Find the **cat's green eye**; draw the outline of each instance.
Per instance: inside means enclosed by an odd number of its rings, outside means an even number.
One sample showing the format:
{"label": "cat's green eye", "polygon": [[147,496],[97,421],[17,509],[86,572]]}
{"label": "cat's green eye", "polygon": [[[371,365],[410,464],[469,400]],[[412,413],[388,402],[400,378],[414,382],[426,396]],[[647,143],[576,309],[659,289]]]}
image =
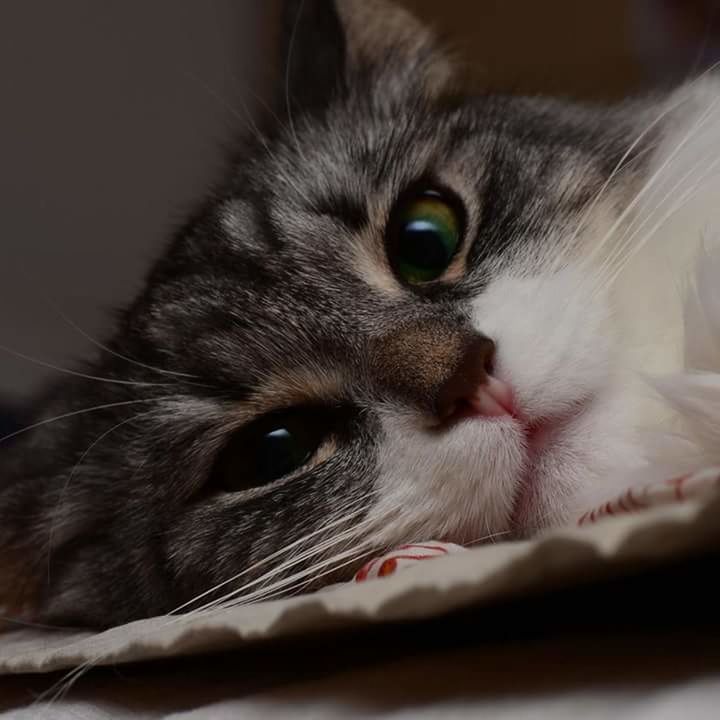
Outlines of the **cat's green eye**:
{"label": "cat's green eye", "polygon": [[457,252],[462,240],[463,219],[456,200],[445,193],[434,190],[423,190],[404,197],[395,209],[388,230],[388,251],[391,265],[402,281],[412,284],[425,283],[439,279],[446,271]]}
{"label": "cat's green eye", "polygon": [[269,414],[238,432],[221,451],[213,471],[213,484],[226,491],[233,492],[263,485],[291,474],[310,462],[332,430],[332,415],[322,408],[294,408],[288,410]]}

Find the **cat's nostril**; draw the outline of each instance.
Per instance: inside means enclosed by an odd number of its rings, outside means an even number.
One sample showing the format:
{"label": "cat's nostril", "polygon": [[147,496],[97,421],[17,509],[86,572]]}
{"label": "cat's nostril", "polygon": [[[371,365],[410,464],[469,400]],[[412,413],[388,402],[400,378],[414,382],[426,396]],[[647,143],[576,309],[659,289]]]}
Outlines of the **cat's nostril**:
{"label": "cat's nostril", "polygon": [[495,344],[490,340],[488,342],[492,343],[492,347],[489,352],[486,353],[484,361],[484,368],[487,375],[492,375],[494,370],[495,364],[494,365],[495,355]]}
{"label": "cat's nostril", "polygon": [[495,417],[514,414],[512,394],[508,386],[492,376],[496,347],[493,341],[483,336],[477,336],[467,344],[459,363],[450,377],[443,383],[438,392],[435,405],[437,418],[443,422],[455,417],[472,416]]}

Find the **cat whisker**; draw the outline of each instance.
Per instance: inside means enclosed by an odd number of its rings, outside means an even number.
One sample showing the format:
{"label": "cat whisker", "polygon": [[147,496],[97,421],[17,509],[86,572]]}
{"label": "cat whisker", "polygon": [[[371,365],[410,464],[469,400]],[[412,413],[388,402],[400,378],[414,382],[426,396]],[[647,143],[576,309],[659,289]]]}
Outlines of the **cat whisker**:
{"label": "cat whisker", "polygon": [[67,626],[55,625],[27,620],[20,618],[0,615],[0,625],[5,624],[17,627],[54,631],[73,631],[77,629]]}
{"label": "cat whisker", "polygon": [[135,366],[161,374],[179,378],[193,379],[198,377],[190,373],[174,371],[141,362],[109,348],[107,345],[95,339],[83,329],[61,310],[55,307],[50,308],[70,327],[96,347],[104,352]]}
{"label": "cat whisker", "polygon": [[[222,606],[222,610],[268,599],[269,594],[275,595],[286,594],[288,587],[297,581],[299,582],[291,587],[305,586],[310,581],[323,577],[359,560],[373,549],[373,541],[367,540],[356,545],[351,549],[336,554],[311,566],[269,585],[247,594],[237,596],[229,603]],[[344,560],[348,561],[339,566],[335,563]],[[324,573],[317,573],[324,568],[328,568]]]}
{"label": "cat whisker", "polygon": [[161,383],[131,380],[127,380],[98,376],[62,367],[15,350],[4,345],[0,345],[0,351],[39,366],[72,376],[105,383],[139,387],[170,387],[171,383]]}
{"label": "cat whisker", "polygon": [[108,403],[98,405],[66,413],[34,423],[25,427],[0,437],[0,444],[20,435],[43,426],[66,419],[93,412],[145,403],[153,403],[176,396],[171,395],[158,398],[147,398]]}
{"label": "cat whisker", "polygon": [[301,18],[305,4],[305,0],[301,0],[293,26],[288,46],[284,83],[286,108],[288,116],[288,127],[295,144],[296,150],[300,158],[305,162],[306,161],[296,130],[292,114],[292,105],[290,93],[290,85],[291,65],[295,41]]}
{"label": "cat whisker", "polygon": [[245,103],[239,98],[242,103],[242,109],[245,114],[244,118],[240,115],[232,104],[206,82],[204,81],[192,71],[185,69],[184,74],[193,80],[211,97],[222,107],[230,113],[235,118],[248,126],[258,141],[262,144],[270,159],[274,158],[273,153],[264,134],[260,130],[256,124],[250,111]]}
{"label": "cat whisker", "polygon": [[[335,547],[344,539],[351,541],[368,525],[373,524],[366,521],[339,536],[335,536],[316,546],[280,566],[273,569],[259,578],[229,593],[183,615],[177,616],[160,625],[157,631],[177,623],[186,623],[195,619],[198,615],[205,614],[226,608],[225,603],[258,583],[266,582],[278,574],[302,562],[308,558],[321,554],[331,547]],[[248,570],[192,599],[179,608],[174,610],[169,614],[173,615],[183,608],[195,603],[200,598],[216,591],[217,588],[251,571],[252,567]],[[346,522],[357,513],[351,513],[338,519],[336,523]],[[303,541],[307,542],[307,536],[278,552],[284,552]],[[258,563],[259,565],[270,559],[266,558]],[[328,526],[326,526],[321,530],[326,531]],[[259,593],[261,589],[254,593]]]}
{"label": "cat whisker", "polygon": [[[688,92],[677,97],[675,101],[665,107],[661,111],[638,135],[632,142],[600,188],[598,192],[586,207],[579,221],[564,250],[555,255],[555,264],[550,275],[557,271],[563,263],[566,254],[572,254],[576,241],[586,224],[593,211],[619,173],[633,161],[653,148],[645,148],[633,155],[634,151],[638,149],[643,140],[665,119],[689,100],[692,95]],[[688,90],[700,83],[720,66],[720,61],[713,64],[687,84]],[[594,248],[587,262],[592,262],[596,254],[612,235],[614,229],[606,234],[598,245]]]}
{"label": "cat whisker", "polygon": [[702,158],[682,176],[678,182],[665,194],[660,202],[641,220],[643,213],[649,204],[649,202],[661,188],[660,187],[654,188],[644,207],[639,211],[637,216],[625,230],[616,247],[610,255],[604,259],[598,270],[599,276],[603,269],[612,264],[613,260],[621,256],[628,245],[627,238],[632,239],[637,233],[635,230],[636,223],[640,222],[640,227],[637,228],[638,231],[648,223],[655,212],[662,208],[665,202],[676,192],[680,189],[687,179],[701,167],[703,160]]}
{"label": "cat whisker", "polygon": [[[40,294],[37,299],[43,305],[53,314],[74,331],[94,346],[106,353],[138,367],[175,378],[194,378],[191,374],[168,370],[134,360],[110,348],[105,344],[99,341],[82,328],[59,307],[59,303],[47,294]],[[145,386],[162,386],[163,384],[144,381],[126,380],[96,376],[56,365],[5,346],[0,346],[0,350],[9,354],[37,365],[63,373],[87,379],[112,383]],[[28,285],[36,288],[38,284],[26,270],[24,264],[15,257],[12,261],[12,271],[21,275],[26,279]]]}
{"label": "cat whisker", "polygon": [[486,534],[482,536],[463,545],[465,547],[473,547],[477,545],[485,544],[489,541],[494,542],[500,537],[505,537],[512,534],[512,530],[505,530]]}
{"label": "cat whisker", "polygon": [[[267,601],[281,595],[285,595],[290,591],[307,584],[307,576],[313,576],[320,579],[360,560],[368,549],[354,553],[354,556],[352,552],[334,556],[323,564],[324,568],[331,563],[341,563],[330,567],[317,575],[318,565],[310,568],[304,572],[286,579],[285,584],[278,583],[261,591],[257,591],[233,603],[218,609],[223,610],[262,600]],[[65,698],[74,685],[104,657],[99,654],[92,659],[85,662],[62,677],[52,686],[38,697],[33,704],[37,705],[49,698],[49,705]],[[185,616],[174,620],[188,620],[191,616]],[[300,576],[301,580],[293,585],[288,584],[295,581]]]}
{"label": "cat whisker", "polygon": [[[635,158],[633,154],[643,141],[668,115],[686,101],[686,97],[667,107],[660,113],[643,129],[627,149],[593,198],[587,205],[575,229],[566,244],[566,252],[572,252],[579,235],[585,227],[592,213],[611,185],[616,179],[620,172],[627,168]],[[561,251],[555,257],[553,271],[557,272],[564,259],[565,253]]]}
{"label": "cat whisker", "polygon": [[[243,600],[228,606],[231,607],[241,606],[255,602],[265,602],[282,597],[286,596],[298,589],[301,589],[307,585],[308,579],[302,579],[293,584],[282,587],[275,591],[271,592],[266,595],[259,595],[251,600]],[[332,561],[343,560],[340,564],[332,565],[327,569],[320,573],[315,572],[309,573],[315,581],[316,580],[333,574],[346,567],[353,565],[367,555],[368,549],[363,549],[356,554],[342,557],[335,556]]]}
{"label": "cat whisker", "polygon": [[[601,280],[603,274],[618,252],[618,247],[614,248],[598,267],[592,268],[600,252],[622,226],[631,214],[643,200],[647,201],[653,198],[666,174],[673,166],[683,147],[701,132],[706,123],[713,117],[720,102],[718,97],[707,107],[659,167],[642,186],[587,256],[580,262],[580,276],[574,292],[585,299],[587,295],[587,278],[592,278],[593,297],[597,297],[600,287],[608,288],[608,284]],[[628,228],[624,228],[620,243],[621,247],[624,239],[631,230],[637,219],[636,217]],[[639,217],[646,206],[641,206]]]}
{"label": "cat whisker", "polygon": [[702,114],[659,167],[650,177],[625,208],[586,259],[588,264],[594,261],[597,254],[614,235],[643,198],[652,190],[663,176],[664,172],[670,167],[681,151],[709,120],[720,102],[720,98],[716,98]]}
{"label": "cat whisker", "polygon": [[685,192],[671,208],[653,227],[641,240],[626,256],[612,275],[606,280],[605,287],[609,287],[615,282],[622,271],[629,262],[647,243],[664,224],[676,213],[689,203],[697,193],[701,180],[694,186]]}
{"label": "cat whisker", "polygon": [[339,518],[319,528],[255,563],[239,573],[221,582],[170,611],[169,615],[175,615],[203,598],[216,592],[223,587],[254,571],[263,565],[267,564],[296,548],[301,546],[317,535],[324,534],[330,529],[338,526],[365,512],[366,498],[361,498],[358,502],[352,503],[351,507],[361,506],[356,510],[345,514]]}
{"label": "cat whisker", "polygon": [[[353,542],[361,531],[384,524],[400,506],[386,511],[381,518],[374,517],[367,519],[358,525],[342,534],[329,539],[306,556],[310,556],[324,553],[327,549],[341,547],[341,541]],[[269,587],[274,588],[282,588],[284,582],[293,580],[303,577],[324,577],[327,573],[316,576],[316,571],[338,558],[338,552],[332,557],[302,570],[288,578],[284,578]],[[357,558],[362,557],[373,551],[377,552],[388,551],[390,547],[379,551],[377,541],[373,539],[368,539],[353,547],[363,549]],[[265,581],[305,560],[306,555],[293,562],[289,562],[275,569],[257,581]],[[254,600],[259,593],[269,588],[261,588],[246,596],[243,596],[243,602]],[[236,594],[246,590],[251,586],[249,584],[224,597],[223,601]],[[347,552],[343,550],[340,554],[344,557]]]}
{"label": "cat whisker", "polygon": [[720,157],[718,157],[704,170],[702,175],[690,187],[683,191],[670,208],[634,246],[632,242],[645,225],[649,222],[655,212],[663,207],[666,201],[675,194],[690,175],[698,170],[703,161],[699,161],[693,168],[685,174],[648,215],[640,226],[625,241],[612,259],[614,263],[608,263],[605,269],[605,278],[601,273],[598,278],[595,294],[603,292],[615,282],[622,271],[630,261],[671,217],[685,206],[697,193],[702,184],[720,163]]}
{"label": "cat whisker", "polygon": [[302,563],[309,558],[320,555],[330,548],[334,548],[344,540],[353,540],[359,532],[372,525],[376,522],[375,518],[367,520],[337,536],[330,538],[319,545],[315,546],[282,564],[275,567],[267,573],[244,585],[231,591],[221,598],[217,599],[194,611],[193,614],[223,607],[223,603],[236,597],[250,588],[265,583],[273,578]]}

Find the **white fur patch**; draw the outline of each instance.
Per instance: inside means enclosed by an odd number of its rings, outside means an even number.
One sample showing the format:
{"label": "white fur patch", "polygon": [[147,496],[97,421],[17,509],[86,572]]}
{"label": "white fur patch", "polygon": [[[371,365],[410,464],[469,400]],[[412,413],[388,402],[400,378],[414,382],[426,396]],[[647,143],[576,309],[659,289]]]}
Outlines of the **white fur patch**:
{"label": "white fur patch", "polygon": [[[410,415],[388,407],[381,418],[385,437],[380,454],[379,500],[372,514],[383,524],[377,540],[388,545],[428,538],[464,543],[511,531],[515,522],[527,531],[562,522],[625,489],[645,474],[656,479],[659,470],[692,470],[704,464],[720,464],[720,253],[701,257],[695,286],[690,281],[703,237],[720,238],[720,90],[716,82],[700,82],[670,99],[664,136],[643,183],[618,211],[612,185],[577,239],[567,227],[543,245],[557,258],[542,258],[533,249],[497,268],[492,280],[472,305],[474,327],[497,342],[495,374],[513,387],[525,425],[511,418],[468,420],[442,432],[431,433]],[[550,420],[538,446],[533,446],[526,427]],[[645,376],[677,373],[651,387]],[[705,371],[680,374],[684,363],[689,369]],[[690,286],[688,304],[682,300]]]}
{"label": "white fur patch", "polygon": [[[614,492],[618,488],[605,480],[642,463],[634,445],[625,402],[615,382],[610,317],[606,303],[583,304],[583,276],[567,268],[550,278],[518,278],[506,273],[491,283],[473,305],[474,327],[497,341],[496,375],[512,385],[523,416],[528,424],[561,417],[540,450],[530,448],[524,425],[512,418],[470,419],[443,431],[428,431],[410,416],[386,410],[383,420],[384,439],[380,456],[380,499],[374,513],[393,518],[378,535],[387,544],[427,537],[465,543],[510,532],[518,521],[526,531],[567,520],[573,513]],[[517,506],[527,491],[532,504],[525,508]]]}

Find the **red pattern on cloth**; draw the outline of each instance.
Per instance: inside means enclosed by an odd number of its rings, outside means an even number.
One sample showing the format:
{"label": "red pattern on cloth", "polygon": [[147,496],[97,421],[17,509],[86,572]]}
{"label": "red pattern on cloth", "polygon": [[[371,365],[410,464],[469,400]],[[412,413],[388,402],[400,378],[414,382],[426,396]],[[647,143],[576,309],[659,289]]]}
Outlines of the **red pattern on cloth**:
{"label": "red pattern on cloth", "polygon": [[431,559],[454,553],[465,551],[464,547],[454,544],[434,541],[415,544],[406,544],[387,554],[372,560],[364,565],[356,574],[354,578],[355,582],[362,582],[366,580],[387,576],[393,574],[399,570],[415,564],[421,560]]}
{"label": "red pattern on cloth", "polygon": [[662,506],[704,497],[720,489],[720,468],[709,468],[700,471],[661,482],[648,484],[638,488],[630,488],[620,496],[608,502],[581,515],[576,524],[582,526],[594,523],[605,517],[632,513],[644,510],[648,508]]}
{"label": "red pattern on cloth", "polygon": [[[663,481],[629,489],[618,497],[582,514],[576,521],[577,526],[584,526],[596,523],[607,517],[641,512],[647,509],[705,497],[720,490],[720,468],[715,467]],[[396,549],[365,564],[355,575],[354,581],[359,582],[389,576],[422,560],[433,559],[466,550],[466,548],[455,544],[436,541],[402,545]]]}

